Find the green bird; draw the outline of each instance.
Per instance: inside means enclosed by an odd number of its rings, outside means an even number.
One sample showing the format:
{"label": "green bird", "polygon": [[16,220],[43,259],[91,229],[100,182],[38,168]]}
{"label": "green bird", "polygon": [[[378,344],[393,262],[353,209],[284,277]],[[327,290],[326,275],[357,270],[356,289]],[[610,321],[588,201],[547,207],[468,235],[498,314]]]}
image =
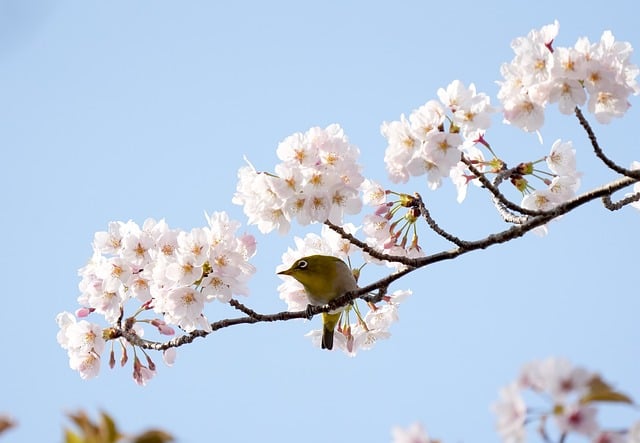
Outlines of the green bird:
{"label": "green bird", "polygon": [[[335,256],[317,255],[311,255],[297,260],[289,269],[279,272],[278,274],[291,276],[302,284],[312,305],[323,306],[347,292],[357,290],[357,282],[352,272],[345,262]],[[333,346],[334,330],[341,316],[342,308],[337,312],[322,313],[323,330],[322,337],[322,349],[332,350]]]}

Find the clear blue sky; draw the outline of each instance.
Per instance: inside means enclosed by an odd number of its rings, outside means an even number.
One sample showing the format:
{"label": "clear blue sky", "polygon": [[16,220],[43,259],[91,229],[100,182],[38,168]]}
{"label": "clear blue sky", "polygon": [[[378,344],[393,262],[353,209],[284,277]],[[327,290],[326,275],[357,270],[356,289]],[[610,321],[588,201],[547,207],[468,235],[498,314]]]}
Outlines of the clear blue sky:
{"label": "clear blue sky", "polygon": [[[581,34],[595,40],[608,28],[619,38],[640,47],[637,1],[609,1],[594,7],[556,1],[516,2],[318,2],[96,1],[0,0],[0,144],[3,154],[0,193],[4,253],[0,255],[3,295],[0,379],[0,412],[10,413],[20,424],[4,441],[61,441],[65,410],[109,411],[124,431],[133,432],[161,425],[185,443],[261,441],[297,442],[358,441],[387,442],[392,426],[421,421],[432,436],[448,442],[497,441],[489,406],[526,361],[556,354],[601,372],[622,390],[640,399],[640,304],[637,281],[640,214],[630,208],[612,215],[596,203],[552,224],[548,238],[532,236],[424,269],[394,287],[413,289],[415,295],[403,305],[391,339],[354,358],[313,348],[303,335],[319,321],[231,327],[179,351],[175,367],[159,366],[159,375],[144,389],[132,383],[130,366],[110,371],[105,363],[99,378],[85,382],[69,368],[66,353],[56,344],[56,313],[76,308],[78,269],[90,258],[92,235],[113,220],[165,218],[171,226],[187,229],[205,224],[203,211],[225,210],[244,222],[241,208],[230,205],[243,153],[260,169],[273,168],[277,143],[291,133],[338,122],[361,151],[365,175],[385,182],[383,155],[386,144],[378,129],[381,121],[396,119],[434,97],[437,89],[457,78],[493,95],[501,63],[511,60],[510,39],[558,19],[560,23],[559,45],[572,45]],[[542,157],[555,138],[573,139],[585,177],[582,191],[614,176],[597,171],[575,119],[552,114],[542,132],[546,146],[495,119],[492,133],[494,146],[512,162]],[[426,190],[424,178],[395,189],[422,193],[442,226],[472,240],[504,227],[481,191],[472,188],[465,204],[458,205],[451,185],[434,194]],[[274,271],[293,236],[257,235],[259,246],[248,304],[265,313],[286,308],[278,298]],[[639,102],[636,97],[626,118],[596,129],[604,146],[623,166],[640,159]],[[425,248],[433,252],[447,246],[425,235]],[[630,417],[616,409],[608,423],[622,425]],[[291,233],[319,232],[314,226]]]}

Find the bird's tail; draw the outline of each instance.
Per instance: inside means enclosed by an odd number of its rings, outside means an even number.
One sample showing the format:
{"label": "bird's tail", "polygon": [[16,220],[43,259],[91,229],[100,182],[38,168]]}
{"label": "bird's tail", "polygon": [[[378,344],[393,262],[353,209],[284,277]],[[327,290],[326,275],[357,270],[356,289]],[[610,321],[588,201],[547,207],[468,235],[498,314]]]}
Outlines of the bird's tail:
{"label": "bird's tail", "polygon": [[322,341],[321,345],[322,349],[326,349],[331,350],[333,347],[334,331],[342,313],[341,311],[336,313],[322,313],[322,320],[323,326]]}

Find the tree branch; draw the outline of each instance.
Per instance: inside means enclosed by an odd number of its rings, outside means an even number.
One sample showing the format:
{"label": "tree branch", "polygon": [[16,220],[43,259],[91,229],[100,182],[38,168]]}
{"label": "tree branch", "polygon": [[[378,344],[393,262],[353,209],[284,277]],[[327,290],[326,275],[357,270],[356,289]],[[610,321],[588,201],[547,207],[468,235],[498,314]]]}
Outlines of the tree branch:
{"label": "tree branch", "polygon": [[[510,241],[520,237],[535,228],[543,225],[562,215],[566,214],[578,207],[599,198],[609,198],[615,192],[633,184],[640,180],[636,178],[625,177],[581,195],[537,216],[531,216],[523,223],[476,241],[460,241],[456,249],[435,253],[425,257],[413,258],[384,254],[370,247],[350,234],[346,233],[342,228],[327,221],[325,222],[330,228],[355,245],[375,258],[405,264],[403,269],[355,291],[349,292],[335,299],[325,306],[308,306],[306,310],[293,312],[285,311],[272,314],[259,314],[233,298],[229,304],[246,315],[242,317],[225,319],[210,324],[212,331],[196,330],[165,342],[157,342],[144,339],[137,335],[133,329],[134,321],[126,320],[123,326],[115,326],[111,328],[110,339],[123,338],[133,345],[145,349],[164,350],[193,342],[196,338],[204,337],[217,330],[242,324],[250,324],[298,319],[306,319],[323,312],[328,312],[346,305],[359,298],[371,301],[379,301],[390,284],[418,269],[441,261],[450,260],[467,253]],[[370,295],[374,290],[382,290],[379,295]],[[640,200],[640,196],[636,194],[633,199]]]}
{"label": "tree branch", "polygon": [[437,234],[459,247],[464,248],[466,245],[466,241],[460,239],[456,236],[452,235],[440,228],[436,221],[432,218],[421,197],[419,193],[415,193],[416,204],[421,214],[427,223],[430,228]]}
{"label": "tree branch", "polygon": [[590,125],[584,116],[580,108],[576,107],[575,112],[577,119],[586,132],[596,155],[607,167],[620,174],[631,178],[640,179],[640,170],[630,170],[622,167],[606,156],[600,147],[595,134]]}
{"label": "tree branch", "polygon": [[407,264],[407,257],[403,256],[393,255],[383,253],[365,243],[347,232],[341,227],[332,223],[328,220],[325,220],[324,224],[328,226],[332,230],[340,235],[344,239],[349,241],[350,243],[359,248],[370,256],[379,260]]}
{"label": "tree branch", "polygon": [[467,166],[472,173],[478,178],[481,183],[493,196],[494,204],[505,221],[516,224],[524,222],[527,218],[521,218],[508,211],[518,212],[524,215],[533,216],[542,215],[542,211],[531,210],[522,207],[506,198],[500,191],[498,187],[504,179],[513,173],[513,169],[505,169],[497,175],[493,183],[488,180],[485,175],[476,168],[470,160],[463,155],[461,159]]}
{"label": "tree branch", "polygon": [[627,205],[640,200],[640,191],[622,199],[617,202],[612,202],[611,197],[607,195],[602,198],[603,204],[605,207],[611,211],[616,211]]}

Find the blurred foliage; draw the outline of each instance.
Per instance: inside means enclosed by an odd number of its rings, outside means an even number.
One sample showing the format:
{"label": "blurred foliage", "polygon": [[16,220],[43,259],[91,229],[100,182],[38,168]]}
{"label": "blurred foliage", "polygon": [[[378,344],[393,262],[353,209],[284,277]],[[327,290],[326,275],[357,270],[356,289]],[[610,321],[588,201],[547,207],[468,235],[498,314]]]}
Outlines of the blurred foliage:
{"label": "blurred foliage", "polygon": [[7,415],[0,415],[0,434],[2,434],[6,431],[16,426],[16,422],[10,417]]}
{"label": "blurred foliage", "polygon": [[104,412],[100,412],[100,418],[94,423],[83,410],[78,412],[67,414],[77,429],[76,431],[67,428],[64,432],[65,436],[64,443],[114,443],[118,442],[137,443],[165,443],[174,441],[173,436],[161,430],[156,429],[152,429],[145,431],[140,434],[131,436],[126,436],[119,431],[114,421],[109,415]]}

